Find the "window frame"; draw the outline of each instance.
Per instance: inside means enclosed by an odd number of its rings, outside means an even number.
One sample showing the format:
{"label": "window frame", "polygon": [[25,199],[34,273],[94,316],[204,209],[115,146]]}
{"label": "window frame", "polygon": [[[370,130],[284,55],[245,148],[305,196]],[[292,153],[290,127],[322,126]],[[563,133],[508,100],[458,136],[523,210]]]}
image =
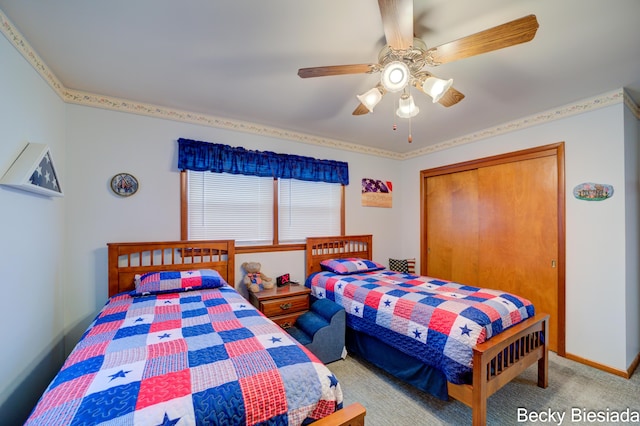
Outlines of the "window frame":
{"label": "window frame", "polygon": [[[252,253],[282,251],[294,251],[306,249],[306,243],[280,244],[278,240],[278,178],[273,178],[274,201],[273,210],[273,223],[274,239],[272,244],[266,245],[236,246],[235,253]],[[180,173],[180,230],[181,240],[188,240],[188,186],[187,171],[183,169]],[[340,236],[345,236],[345,185],[341,184],[340,195]]]}

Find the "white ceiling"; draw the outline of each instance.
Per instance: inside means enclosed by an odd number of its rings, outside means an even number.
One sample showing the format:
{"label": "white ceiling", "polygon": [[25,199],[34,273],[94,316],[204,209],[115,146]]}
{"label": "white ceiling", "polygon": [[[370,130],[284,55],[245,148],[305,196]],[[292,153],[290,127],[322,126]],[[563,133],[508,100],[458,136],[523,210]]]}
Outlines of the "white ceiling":
{"label": "white ceiling", "polygon": [[462,137],[524,117],[624,88],[638,102],[640,95],[640,0],[414,0],[414,31],[430,48],[529,14],[536,14],[540,26],[533,41],[430,69],[436,76],[454,79],[454,87],[467,97],[449,109],[433,103],[422,93],[413,93],[421,113],[411,121],[413,142],[408,144],[409,121],[393,117],[395,95],[387,95],[371,115],[352,116],[358,102],[355,96],[376,85],[380,74],[347,75],[302,79],[297,76],[298,68],[331,65],[375,63],[385,38],[376,0],[179,0],[122,0],[100,1],[72,0],[0,0],[0,9],[66,88],[295,132],[403,154]]}

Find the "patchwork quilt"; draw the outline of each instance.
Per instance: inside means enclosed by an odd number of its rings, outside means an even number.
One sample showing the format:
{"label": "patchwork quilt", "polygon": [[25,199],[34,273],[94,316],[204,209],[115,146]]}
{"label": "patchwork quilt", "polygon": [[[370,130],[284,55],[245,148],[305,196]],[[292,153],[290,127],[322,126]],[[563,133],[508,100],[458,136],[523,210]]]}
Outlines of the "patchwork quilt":
{"label": "patchwork quilt", "polygon": [[309,275],[306,284],[317,299],[327,298],[344,307],[347,314],[347,326],[375,337],[388,344],[443,372],[448,381],[456,384],[471,383],[472,375],[473,347],[506,329],[534,315],[534,307],[529,300],[501,291],[475,287],[429,277],[400,273],[388,270],[339,275],[325,271]]}
{"label": "patchwork quilt", "polygon": [[111,298],[85,333],[45,392],[32,412],[26,425],[186,425],[205,424],[252,425],[257,424],[280,425],[295,425],[306,424],[342,408],[343,397],[340,385],[333,374],[311,353],[258,311],[230,286],[226,285],[219,288],[136,297],[124,293]]}

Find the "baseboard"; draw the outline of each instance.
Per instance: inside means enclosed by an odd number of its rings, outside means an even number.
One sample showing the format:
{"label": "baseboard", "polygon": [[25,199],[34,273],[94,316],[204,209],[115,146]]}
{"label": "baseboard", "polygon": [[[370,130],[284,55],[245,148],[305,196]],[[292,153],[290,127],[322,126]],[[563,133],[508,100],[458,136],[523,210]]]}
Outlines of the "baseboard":
{"label": "baseboard", "polygon": [[636,357],[627,370],[616,369],[606,365],[598,363],[572,354],[566,353],[566,358],[592,367],[615,375],[628,379],[632,376],[634,372],[640,363],[640,352]]}
{"label": "baseboard", "polygon": [[638,353],[635,358],[633,362],[631,364],[628,369],[628,377],[630,378],[633,374],[634,372],[640,364],[640,353]]}

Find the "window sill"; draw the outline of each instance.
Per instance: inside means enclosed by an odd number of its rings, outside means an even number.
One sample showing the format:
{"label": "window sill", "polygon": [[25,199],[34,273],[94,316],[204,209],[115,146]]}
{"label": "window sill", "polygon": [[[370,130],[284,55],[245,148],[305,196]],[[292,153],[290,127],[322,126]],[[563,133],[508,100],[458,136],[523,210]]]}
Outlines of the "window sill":
{"label": "window sill", "polygon": [[299,243],[297,244],[287,244],[275,245],[235,246],[235,254],[253,253],[268,252],[291,251],[298,251],[306,249],[306,243]]}

